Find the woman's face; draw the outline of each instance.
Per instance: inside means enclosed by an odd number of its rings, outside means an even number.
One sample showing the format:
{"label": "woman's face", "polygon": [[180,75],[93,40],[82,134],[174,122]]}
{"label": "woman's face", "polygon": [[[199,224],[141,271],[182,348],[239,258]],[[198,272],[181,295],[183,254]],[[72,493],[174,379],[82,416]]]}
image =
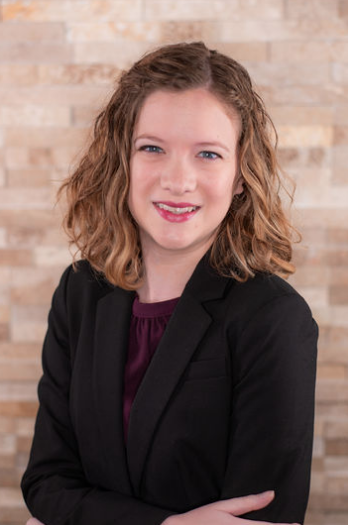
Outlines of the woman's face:
{"label": "woman's face", "polygon": [[[228,211],[233,194],[234,180],[237,173],[237,147],[240,125],[238,117],[229,117],[223,106],[215,96],[203,88],[178,92],[157,91],[148,96],[142,108],[134,131],[130,170],[129,208],[139,227],[143,251],[154,249],[169,253],[180,251],[184,254],[194,249],[201,257],[212,243],[218,227]],[[235,189],[234,193],[241,193],[241,183]]]}

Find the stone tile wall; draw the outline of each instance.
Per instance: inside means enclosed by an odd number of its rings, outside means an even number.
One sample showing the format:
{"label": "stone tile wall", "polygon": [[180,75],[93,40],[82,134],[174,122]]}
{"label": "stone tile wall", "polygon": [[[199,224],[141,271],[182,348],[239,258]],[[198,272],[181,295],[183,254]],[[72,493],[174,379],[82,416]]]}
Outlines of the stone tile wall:
{"label": "stone tile wall", "polygon": [[348,119],[348,0],[0,0],[0,525],[22,525],[28,515],[21,500],[18,484],[27,460],[37,406],[36,384],[41,372],[40,353],[51,295],[62,270],[70,261],[66,241],[60,230],[60,211],[54,204],[57,185],[68,172],[78,155],[91,123],[110,92],[117,73],[147,50],[162,43],[200,39],[241,61],[251,73],[270,110],[279,131],[280,143],[279,154],[284,168],[297,182],[296,205],[293,213],[295,222],[303,233],[303,244],[294,251],[299,270],[291,280],[309,302],[320,326],[321,335],[319,357],[315,440],[311,497],[306,525],[343,525],[348,523]]}

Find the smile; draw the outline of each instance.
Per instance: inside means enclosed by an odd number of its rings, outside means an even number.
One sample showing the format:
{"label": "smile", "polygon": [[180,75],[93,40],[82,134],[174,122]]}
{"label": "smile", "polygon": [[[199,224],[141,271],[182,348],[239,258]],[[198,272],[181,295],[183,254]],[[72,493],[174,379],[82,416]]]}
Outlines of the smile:
{"label": "smile", "polygon": [[163,210],[167,211],[176,215],[181,215],[183,214],[192,212],[197,210],[199,206],[194,206],[176,207],[170,206],[166,204],[160,203],[155,203],[155,206]]}

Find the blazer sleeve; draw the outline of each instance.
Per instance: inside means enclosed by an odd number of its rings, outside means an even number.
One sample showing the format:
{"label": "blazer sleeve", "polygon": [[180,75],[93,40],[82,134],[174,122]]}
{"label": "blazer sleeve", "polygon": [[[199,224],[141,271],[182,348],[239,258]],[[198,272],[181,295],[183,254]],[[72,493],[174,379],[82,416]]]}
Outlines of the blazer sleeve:
{"label": "blazer sleeve", "polygon": [[79,457],[79,446],[73,430],[69,412],[69,391],[72,371],[66,305],[66,288],[71,268],[63,274],[59,287],[55,292],[49,317],[49,324],[43,348],[43,375],[40,381],[38,391],[40,404],[35,427],[35,433],[28,466],[22,480],[22,489],[25,500],[32,515],[47,525],[112,525],[157,525],[174,512],[147,504],[135,498],[94,486],[90,486],[84,474],[84,470]]}
{"label": "blazer sleeve", "polygon": [[308,499],[312,451],[316,362],[317,326],[307,305],[300,295],[295,292],[271,299],[248,319],[235,342],[232,361],[233,389],[228,462],[222,495],[222,499],[270,490],[275,490],[275,499],[267,508],[244,515],[249,519],[276,522],[303,522]]}

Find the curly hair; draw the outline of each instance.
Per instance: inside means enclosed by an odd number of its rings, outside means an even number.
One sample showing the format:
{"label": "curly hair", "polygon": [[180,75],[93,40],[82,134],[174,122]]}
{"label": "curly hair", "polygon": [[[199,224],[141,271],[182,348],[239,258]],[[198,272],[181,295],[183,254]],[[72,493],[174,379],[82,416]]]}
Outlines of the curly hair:
{"label": "curly hair", "polygon": [[251,80],[245,68],[231,58],[214,50],[210,50],[201,42],[167,45],[147,54],[121,75],[110,101],[96,119],[92,141],[74,173],[62,185],[58,194],[66,193],[68,209],[63,222],[71,243],[75,244],[82,257],[88,260],[95,270],[102,273],[110,283],[126,289],[136,289],[142,284],[143,272],[142,252],[138,228],[127,205],[130,180],[130,161],[133,131],[145,99],[156,90],[166,90],[174,92],[203,87],[216,96],[228,112],[239,115],[241,126],[238,149],[239,176],[243,181],[243,192],[233,197],[230,207],[215,236],[210,251],[210,263],[220,274],[244,281],[254,276],[256,272],[276,273],[285,277],[294,272],[296,267],[291,263],[292,251],[292,227],[284,212],[279,194],[282,185],[276,155],[277,133],[262,100],[253,88]]}

